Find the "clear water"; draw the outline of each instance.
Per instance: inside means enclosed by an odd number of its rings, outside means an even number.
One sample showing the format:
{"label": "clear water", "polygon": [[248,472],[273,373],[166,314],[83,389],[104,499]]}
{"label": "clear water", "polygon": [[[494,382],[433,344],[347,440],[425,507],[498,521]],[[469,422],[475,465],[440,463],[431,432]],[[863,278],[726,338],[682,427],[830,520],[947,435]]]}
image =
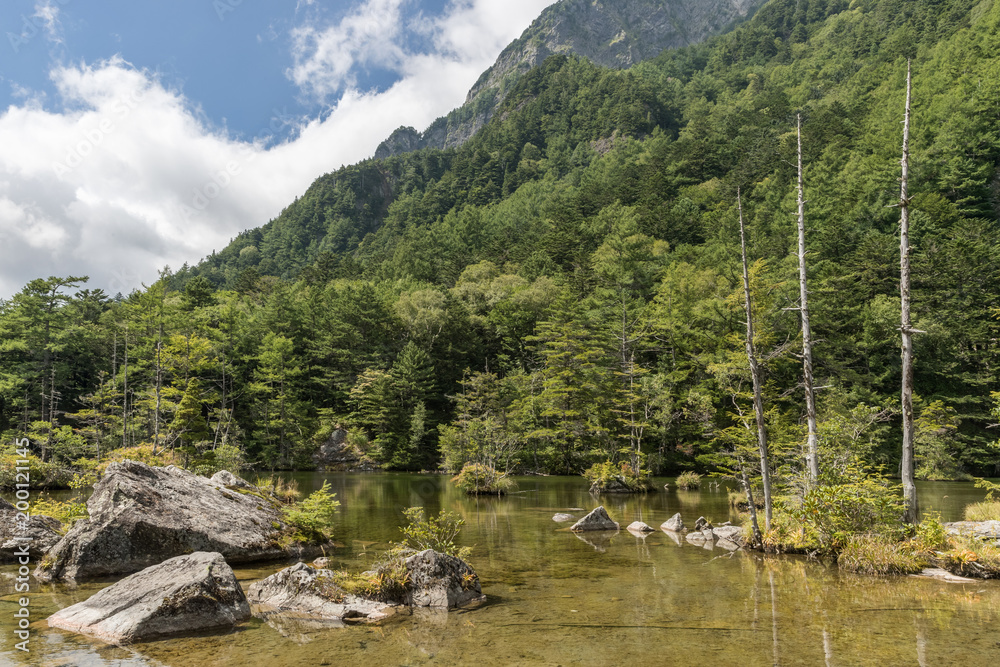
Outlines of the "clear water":
{"label": "clear water", "polygon": [[[309,475],[299,475],[300,488],[307,493],[329,479],[342,503],[337,552],[331,558],[335,567],[361,568],[398,536],[404,508],[417,505],[460,512],[466,521],[461,543],[473,546],[472,563],[479,573],[488,602],[478,609],[401,615],[379,626],[320,628],[288,620],[272,625],[255,619],[224,635],[176,638],[119,649],[48,627],[43,619],[58,609],[87,598],[109,582],[87,583],[76,588],[35,585],[31,594],[34,623],[29,655],[13,650],[14,567],[0,567],[0,665],[74,665],[266,666],[301,665],[572,665],[617,665],[629,661],[691,665],[730,663],[744,665],[1000,665],[1000,582],[953,584],[912,577],[879,579],[846,575],[829,566],[800,557],[771,557],[699,547],[657,531],[642,539],[624,531],[610,537],[577,536],[551,518],[558,511],[579,516],[601,503],[622,526],[639,519],[656,527],[678,510],[689,524],[701,514],[718,523],[730,518],[725,488],[593,499],[581,478],[521,478],[518,492],[504,498],[467,498],[442,477],[393,474],[365,475]],[[919,486],[921,507],[940,512],[945,521],[959,519],[962,506],[983,497],[970,483],[926,483]],[[236,571],[244,586],[285,566],[278,563]]]}

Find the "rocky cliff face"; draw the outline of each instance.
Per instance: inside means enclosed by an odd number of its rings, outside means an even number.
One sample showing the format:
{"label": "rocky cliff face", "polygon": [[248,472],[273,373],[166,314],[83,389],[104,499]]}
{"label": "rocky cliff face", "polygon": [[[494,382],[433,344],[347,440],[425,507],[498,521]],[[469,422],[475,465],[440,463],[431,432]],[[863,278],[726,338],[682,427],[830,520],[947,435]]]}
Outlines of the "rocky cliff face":
{"label": "rocky cliff face", "polygon": [[526,31],[502,52],[493,66],[484,73],[469,92],[465,104],[445,117],[437,119],[422,135],[411,127],[397,129],[375,152],[376,159],[429,147],[444,148],[459,146],[485,125],[521,76],[553,54],[575,54],[607,67],[624,68],[656,56],[665,49],[682,47],[702,41],[749,17],[765,0],[562,0],[545,9]]}

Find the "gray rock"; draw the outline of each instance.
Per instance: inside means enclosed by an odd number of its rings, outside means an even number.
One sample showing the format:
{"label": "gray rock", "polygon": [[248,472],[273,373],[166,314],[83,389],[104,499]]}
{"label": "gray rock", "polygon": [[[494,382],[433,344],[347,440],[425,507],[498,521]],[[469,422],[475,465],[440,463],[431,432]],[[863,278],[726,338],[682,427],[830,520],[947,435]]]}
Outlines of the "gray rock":
{"label": "gray rock", "polygon": [[705,517],[701,516],[695,521],[695,531],[703,531],[706,527],[710,529],[714,526],[710,523]]}
{"label": "gray rock", "polygon": [[702,529],[701,533],[704,538],[709,541],[713,541],[716,537],[715,533],[711,527],[707,527]]}
{"label": "gray rock", "polygon": [[716,538],[722,540],[722,539],[730,541],[739,545],[743,543],[743,530],[741,526],[724,525],[713,528],[713,531]]}
{"label": "gray rock", "polygon": [[661,529],[679,533],[684,531],[685,527],[680,513],[677,513],[668,520],[661,524]]}
{"label": "gray rock", "polygon": [[1000,539],[1000,521],[992,520],[986,521],[966,521],[945,523],[944,527],[947,533],[953,535],[966,534],[984,540],[996,540]]}
{"label": "gray rock", "polygon": [[552,517],[553,521],[560,522],[565,522],[574,520],[575,518],[573,515],[565,513],[557,513]]}
{"label": "gray rock", "polygon": [[707,541],[704,536],[700,531],[695,531],[688,533],[685,537],[686,540],[691,543],[698,546],[703,546]]}
{"label": "gray rock", "polygon": [[[459,558],[431,550],[426,550],[406,557],[404,563],[409,575],[405,593],[396,600],[374,600],[347,593],[337,586],[331,570],[314,568],[304,563],[298,563],[250,586],[248,594],[249,601],[254,605],[254,613],[269,622],[277,618],[283,626],[289,612],[294,614],[293,618],[332,621],[365,619],[371,621],[384,619],[401,606],[439,608],[444,610],[484,599],[478,577],[472,568]],[[273,617],[275,611],[283,613],[283,617]]]}
{"label": "gray rock", "polygon": [[32,514],[26,524],[20,526],[17,521],[17,511],[14,505],[0,498],[0,563],[15,562],[20,558],[16,553],[21,550],[22,546],[27,546],[29,555],[32,561],[36,562],[62,538],[62,523],[51,517]]}
{"label": "gray rock", "polygon": [[410,589],[406,604],[416,607],[454,608],[483,598],[479,577],[464,561],[456,557],[431,550],[425,550],[407,558],[406,566],[410,573]]}
{"label": "gray rock", "polygon": [[297,612],[311,619],[340,620],[347,618],[363,618],[378,620],[392,614],[393,605],[347,594],[334,583],[333,572],[327,569],[318,569],[300,562],[251,585],[248,591],[248,601],[255,606],[255,614],[262,617],[272,610]]}
{"label": "gray rock", "polygon": [[613,531],[619,529],[619,524],[611,519],[603,506],[599,506],[593,510],[574,524],[570,529],[575,532],[584,531]]}
{"label": "gray rock", "polygon": [[281,516],[280,503],[263,493],[231,490],[208,479],[174,467],[161,468],[131,461],[111,463],[87,504],[90,518],[78,521],[48,554],[46,560],[36,568],[35,577],[43,581],[69,580],[134,572],[172,557],[196,551],[220,552],[230,564],[317,554],[321,547],[281,542],[290,529]]}
{"label": "gray rock", "polygon": [[220,486],[224,486],[231,489],[256,490],[256,487],[247,481],[226,470],[223,470],[218,472],[209,479]]}
{"label": "gray rock", "polygon": [[119,644],[153,639],[188,632],[230,627],[251,617],[249,604],[232,570],[219,553],[196,552],[171,559],[138,572],[97,593],[85,601],[66,608],[47,618],[49,626],[96,637],[107,642]]}
{"label": "gray rock", "polygon": [[636,521],[632,523],[626,528],[631,532],[637,532],[646,533],[653,532],[656,530],[647,524],[641,521]]}

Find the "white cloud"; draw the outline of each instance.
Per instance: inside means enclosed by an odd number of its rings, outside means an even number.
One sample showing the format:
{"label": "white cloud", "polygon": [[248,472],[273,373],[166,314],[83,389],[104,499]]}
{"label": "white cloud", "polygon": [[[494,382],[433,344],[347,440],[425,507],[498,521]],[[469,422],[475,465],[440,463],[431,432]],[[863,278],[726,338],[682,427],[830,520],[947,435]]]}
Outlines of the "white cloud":
{"label": "white cloud", "polygon": [[[54,0],[41,0],[35,3],[33,16],[31,18],[38,19],[45,31],[49,41],[55,44],[62,44],[64,40],[59,19],[60,13],[60,9]],[[67,1],[63,0],[63,4]]]}
{"label": "white cloud", "polygon": [[[445,16],[430,21],[435,48],[431,53],[409,53],[394,63],[401,78],[385,92],[362,92],[348,86],[325,115],[302,124],[292,139],[272,145],[238,140],[223,131],[208,126],[192,101],[163,85],[152,73],[136,69],[119,57],[97,63],[58,67],[51,72],[57,93],[51,97],[68,109],[59,113],[48,109],[41,98],[27,96],[0,114],[0,298],[8,297],[33,278],[55,275],[90,275],[89,287],[125,292],[156,279],[158,270],[168,264],[175,269],[224,247],[238,232],[265,224],[304,191],[317,176],[371,156],[380,141],[401,125],[425,126],[461,103],[468,89],[507,43],[519,34],[550,0],[512,0],[503,4],[479,0],[453,3]],[[363,10],[347,23],[363,58],[374,58],[371,34],[402,29],[399,20],[382,29],[362,19]],[[329,77],[319,58],[314,63],[316,81],[346,80],[334,62]],[[388,14],[406,0],[372,0],[363,7],[381,6]]]}

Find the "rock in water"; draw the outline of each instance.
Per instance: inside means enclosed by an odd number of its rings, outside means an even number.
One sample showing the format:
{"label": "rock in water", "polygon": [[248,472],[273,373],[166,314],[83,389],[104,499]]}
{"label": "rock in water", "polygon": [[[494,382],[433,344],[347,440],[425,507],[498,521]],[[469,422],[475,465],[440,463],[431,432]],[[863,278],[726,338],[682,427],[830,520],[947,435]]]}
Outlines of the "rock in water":
{"label": "rock in water", "polygon": [[251,614],[248,602],[232,570],[219,553],[196,552],[171,559],[138,572],[97,593],[85,601],[66,608],[49,617],[48,622],[51,627],[91,635],[108,642],[119,644],[147,640],[180,633],[230,627],[249,618]]}
{"label": "rock in water", "polygon": [[300,562],[251,585],[248,591],[249,603],[284,612],[290,611],[305,614],[312,618],[335,620],[364,617],[374,620],[383,618],[391,612],[392,605],[347,594],[333,582],[333,572],[327,569],[314,568]]}
{"label": "rock in water", "polygon": [[572,521],[575,517],[573,515],[565,513],[557,513],[552,517],[553,521],[560,522]]}
{"label": "rock in water", "polygon": [[705,517],[701,516],[695,521],[695,531],[702,531],[707,528],[710,529],[714,527],[712,525]]}
{"label": "rock in water", "polygon": [[19,561],[16,552],[26,545],[31,560],[36,561],[61,539],[62,523],[51,517],[32,514],[25,526],[17,523],[18,513],[15,506],[0,498],[0,563]]}
{"label": "rock in water", "polygon": [[628,525],[627,530],[646,533],[647,532],[654,532],[654,529],[647,524],[641,521],[636,521]]}
{"label": "rock in water", "polygon": [[313,619],[339,620],[365,618],[375,621],[390,615],[395,607],[403,606],[439,608],[445,610],[483,599],[480,582],[474,570],[460,558],[431,550],[427,550],[407,556],[403,562],[408,573],[405,592],[401,591],[390,600],[374,600],[346,593],[334,582],[334,573],[329,570],[313,568],[301,562],[251,585],[249,591],[249,602],[260,606],[261,614],[273,610],[303,614]]}
{"label": "rock in water", "polygon": [[729,525],[716,527],[713,530],[715,537],[721,540],[727,540],[740,546],[743,542],[743,531],[742,527]]}
{"label": "rock in water", "polygon": [[675,514],[661,525],[661,529],[679,533],[680,532],[684,531],[685,527],[679,512]]}
{"label": "rock in water", "polygon": [[575,532],[584,531],[595,531],[600,530],[604,531],[611,530],[619,530],[619,524],[611,519],[603,506],[599,506],[574,524],[570,529]]}
{"label": "rock in water", "polygon": [[305,555],[312,547],[281,541],[290,529],[283,519],[278,502],[260,492],[240,491],[174,467],[160,468],[132,461],[112,462],[88,501],[89,519],[78,521],[49,553],[36,570],[35,577],[43,581],[62,580],[130,573],[179,555],[196,551],[220,552],[230,564]]}
{"label": "rock in water", "polygon": [[453,608],[481,598],[482,594],[480,581],[472,568],[459,558],[432,550],[425,550],[407,558],[406,566],[410,573],[410,591],[406,601],[410,606],[420,607]]}

